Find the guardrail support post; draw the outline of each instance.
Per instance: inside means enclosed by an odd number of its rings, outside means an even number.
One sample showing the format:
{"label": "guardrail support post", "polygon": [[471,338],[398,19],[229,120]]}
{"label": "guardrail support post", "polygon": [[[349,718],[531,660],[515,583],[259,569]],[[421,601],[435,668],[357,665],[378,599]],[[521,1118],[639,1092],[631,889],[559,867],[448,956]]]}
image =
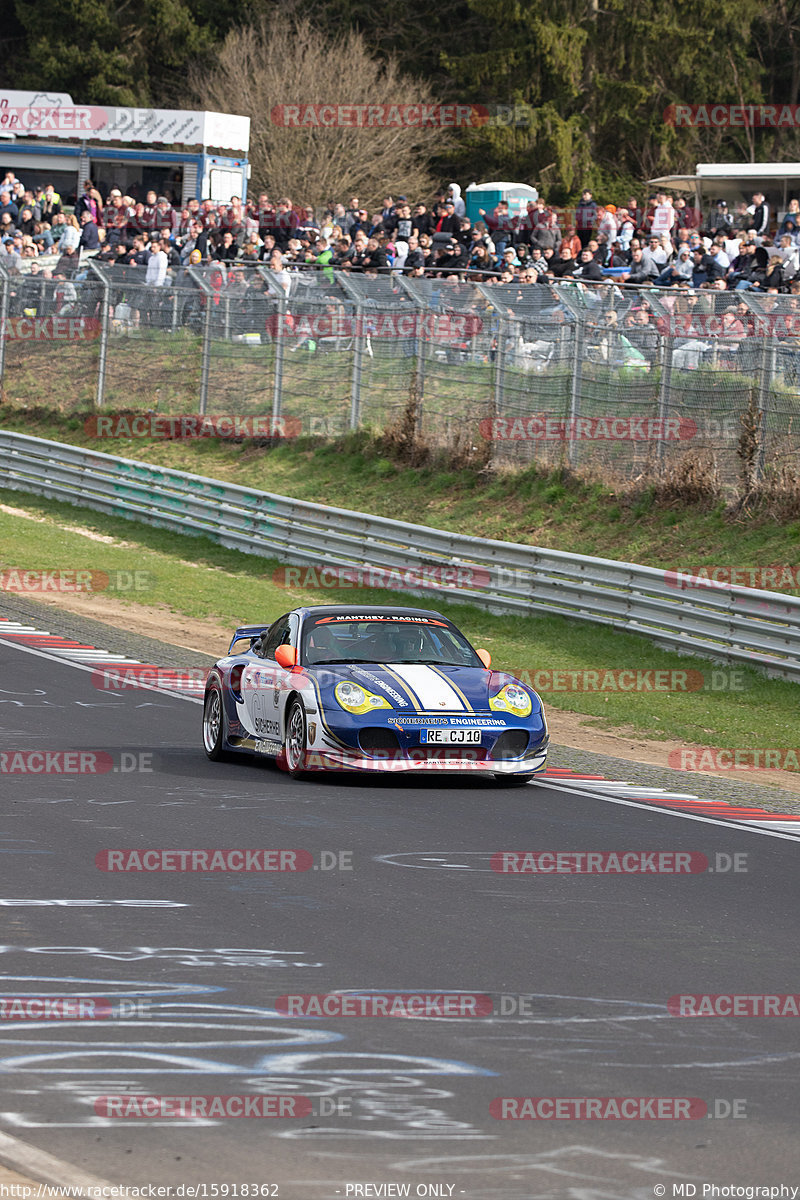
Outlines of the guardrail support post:
{"label": "guardrail support post", "polygon": [[497,344],[495,359],[494,384],[493,400],[495,417],[502,413],[504,392],[507,340],[510,335],[503,314],[498,311]]}
{"label": "guardrail support post", "polygon": [[657,445],[657,455],[659,462],[663,461],[666,442],[665,434],[666,424],[669,414],[672,380],[671,382],[673,355],[673,337],[669,332],[661,335],[661,378],[660,382],[658,415],[660,434]]}
{"label": "guardrail support post", "polygon": [[275,429],[280,418],[282,407],[282,399],[284,356],[284,345],[286,329],[286,320],[287,306],[285,296],[279,296],[277,304],[277,326],[274,344],[274,355],[273,366],[274,372],[273,395],[273,429]]}
{"label": "guardrail support post", "polygon": [[355,307],[355,333],[353,345],[353,365],[351,387],[351,402],[350,429],[355,430],[359,427],[360,415],[361,382],[364,339],[365,338],[363,307],[358,303]]}
{"label": "guardrail support post", "polygon": [[10,280],[4,269],[0,266],[0,387],[2,386],[4,374],[6,343],[7,345],[7,328],[10,286]]}
{"label": "guardrail support post", "polygon": [[567,445],[567,460],[570,467],[574,468],[578,462],[578,441],[575,437],[576,423],[580,413],[582,389],[582,378],[585,336],[585,315],[581,313],[576,315],[573,331],[572,376],[569,421]]}
{"label": "guardrail support post", "polygon": [[108,279],[102,271],[90,259],[89,266],[91,271],[100,282],[103,289],[103,294],[101,302],[101,323],[97,382],[95,400],[95,406],[100,409],[104,404],[110,317],[110,287]]}
{"label": "guardrail support post", "polygon": [[774,366],[773,362],[775,350],[774,338],[767,330],[765,321],[762,336],[762,349],[758,383],[760,418],[759,425],[760,431],[758,456],[756,468],[756,483],[763,478],[765,467],[768,418],[772,380]]}

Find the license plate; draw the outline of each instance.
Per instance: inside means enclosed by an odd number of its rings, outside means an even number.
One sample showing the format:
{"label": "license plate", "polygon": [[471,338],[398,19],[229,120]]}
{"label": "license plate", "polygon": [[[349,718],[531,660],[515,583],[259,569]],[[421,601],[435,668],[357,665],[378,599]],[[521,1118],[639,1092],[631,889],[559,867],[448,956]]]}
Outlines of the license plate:
{"label": "license plate", "polygon": [[422,741],[428,744],[481,744],[481,729],[440,728],[428,728],[422,730]]}

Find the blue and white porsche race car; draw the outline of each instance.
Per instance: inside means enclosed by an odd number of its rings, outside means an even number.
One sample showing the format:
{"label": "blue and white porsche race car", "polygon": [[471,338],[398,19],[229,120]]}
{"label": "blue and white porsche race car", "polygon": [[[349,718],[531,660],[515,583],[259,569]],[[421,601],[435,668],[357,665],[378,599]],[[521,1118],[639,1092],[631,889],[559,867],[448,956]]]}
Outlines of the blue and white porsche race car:
{"label": "blue and white porsche race car", "polygon": [[549,735],[539,694],[508,674],[492,670],[489,652],[474,649],[452,622],[435,611],[407,607],[315,606],[294,609],[268,626],[245,626],[235,631],[227,656],[216,663],[206,682],[202,736],[207,757],[217,760],[234,752],[270,756],[292,776],[315,770],[390,772],[472,772],[520,785],[545,768]]}

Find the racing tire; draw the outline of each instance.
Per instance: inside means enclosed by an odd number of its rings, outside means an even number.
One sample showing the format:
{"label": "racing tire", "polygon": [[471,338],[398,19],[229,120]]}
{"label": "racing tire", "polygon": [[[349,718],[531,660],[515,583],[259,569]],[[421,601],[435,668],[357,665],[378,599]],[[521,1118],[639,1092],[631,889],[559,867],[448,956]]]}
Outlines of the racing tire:
{"label": "racing tire", "polygon": [[302,700],[295,696],[290,705],[287,714],[283,744],[278,760],[279,767],[293,778],[300,778],[305,774],[304,769],[307,746],[307,726],[305,710]]}
{"label": "racing tire", "polygon": [[496,785],[515,788],[525,786],[534,779],[534,774],[528,774],[508,775],[496,774],[494,777]]}
{"label": "racing tire", "polygon": [[225,738],[224,721],[224,706],[220,684],[215,681],[209,687],[205,696],[203,715],[203,743],[205,752],[208,758],[213,761],[223,761],[228,757],[223,748]]}

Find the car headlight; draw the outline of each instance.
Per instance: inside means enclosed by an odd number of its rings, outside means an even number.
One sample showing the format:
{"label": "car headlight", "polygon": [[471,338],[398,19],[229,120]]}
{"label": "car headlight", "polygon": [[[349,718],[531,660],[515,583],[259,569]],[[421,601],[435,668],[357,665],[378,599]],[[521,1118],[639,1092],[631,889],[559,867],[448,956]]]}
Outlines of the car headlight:
{"label": "car headlight", "polygon": [[519,685],[511,683],[504,686],[498,694],[489,700],[489,708],[494,711],[505,711],[519,717],[525,717],[531,714],[532,708],[532,700],[530,694]]}
{"label": "car headlight", "polygon": [[377,695],[360,686],[348,681],[343,681],[336,685],[334,692],[335,697],[340,706],[349,712],[356,714],[361,714],[378,709],[392,708],[391,704],[382,696]]}

